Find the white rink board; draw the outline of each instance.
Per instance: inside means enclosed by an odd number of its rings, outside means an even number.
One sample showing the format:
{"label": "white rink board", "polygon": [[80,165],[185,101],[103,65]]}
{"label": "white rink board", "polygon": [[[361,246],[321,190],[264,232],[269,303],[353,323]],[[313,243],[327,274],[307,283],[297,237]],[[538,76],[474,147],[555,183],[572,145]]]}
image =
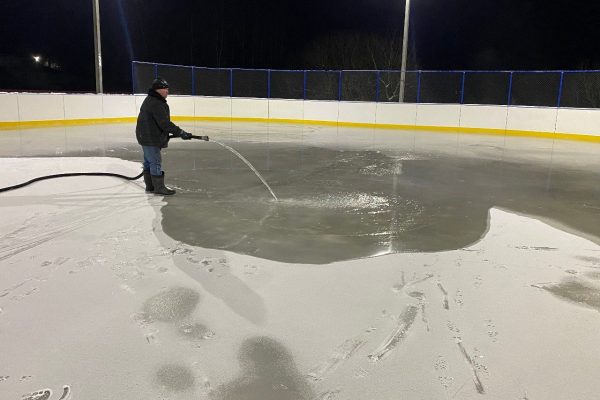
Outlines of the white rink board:
{"label": "white rink board", "polygon": [[460,113],[461,105],[447,104],[442,105],[438,104],[419,104],[417,108],[417,121],[416,125],[421,126],[452,127],[458,127],[460,122]]}
{"label": "white rink board", "polygon": [[249,99],[233,98],[232,101],[232,117],[237,118],[256,118],[267,119],[269,116],[269,105],[267,99],[257,99],[253,98]]}
{"label": "white rink board", "polygon": [[103,117],[103,95],[87,94],[85,95],[67,95],[63,96],[64,101],[65,119],[95,119]]}
{"label": "white rink board", "polygon": [[269,100],[269,114],[271,119],[283,119],[300,120],[304,119],[304,102],[301,100],[282,100],[279,99],[275,100]]}
{"label": "white rink board", "polygon": [[376,103],[370,102],[339,102],[339,122],[367,123],[374,124],[376,120]]}
{"label": "white rink board", "polygon": [[14,122],[19,121],[18,96],[16,93],[10,93],[5,94],[0,94],[0,121],[5,122]]}
{"label": "white rink board", "polygon": [[538,131],[545,132],[555,132],[555,128],[557,112],[556,108],[517,107],[516,107],[510,107],[508,112],[507,129],[510,130]]}
{"label": "white rink board", "polygon": [[381,124],[408,125],[416,125],[417,108],[417,104],[383,103],[377,103],[376,119],[376,123]]}
{"label": "white rink board", "polygon": [[65,119],[64,103],[62,94],[18,94],[20,121],[60,120]]}
{"label": "white rink board", "polygon": [[338,118],[339,108],[339,102],[335,101],[304,101],[304,120],[321,121],[326,121],[337,122]]}
{"label": "white rink board", "polygon": [[104,95],[103,98],[103,108],[104,118],[113,118],[136,117],[137,115],[136,105],[135,102],[137,97],[126,95]]}
{"label": "white rink board", "polygon": [[195,109],[194,114],[195,117],[208,117],[229,118],[231,117],[232,103],[231,98],[213,97],[194,97],[194,105]]}
{"label": "white rink board", "polygon": [[[194,96],[170,96],[168,100],[172,115],[184,117],[279,119],[350,123],[357,123],[436,127],[446,127],[525,131],[574,134],[600,136],[600,109],[582,109],[511,106],[438,104],[412,104],[300,100],[216,97]],[[0,93],[0,122],[50,121],[110,118],[136,118],[146,95],[125,95],[4,93]]]}
{"label": "white rink board", "polygon": [[596,136],[600,136],[600,110],[593,109],[559,109],[556,128],[556,132],[563,133],[575,133]]}
{"label": "white rink board", "polygon": [[498,129],[505,129],[506,125],[507,107],[503,106],[466,105],[461,107],[460,127],[473,128]]}
{"label": "white rink board", "polygon": [[169,96],[168,100],[171,116],[195,116],[195,109],[194,98],[191,96]]}
{"label": "white rink board", "polygon": [[135,107],[136,113],[135,111],[135,116],[137,116],[138,115],[142,104],[146,97],[146,95],[134,95]]}

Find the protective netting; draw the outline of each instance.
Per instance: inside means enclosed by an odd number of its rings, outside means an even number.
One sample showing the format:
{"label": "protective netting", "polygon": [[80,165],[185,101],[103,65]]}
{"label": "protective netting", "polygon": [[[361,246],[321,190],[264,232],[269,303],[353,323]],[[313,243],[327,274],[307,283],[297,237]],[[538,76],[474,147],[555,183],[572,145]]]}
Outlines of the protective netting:
{"label": "protective netting", "polygon": [[560,105],[562,107],[587,108],[600,108],[600,72],[584,72],[572,73],[566,72],[564,76],[562,94]]}
{"label": "protective netting", "polygon": [[311,100],[339,100],[340,95],[339,86],[340,73],[337,71],[307,71],[306,82],[306,99]]}
{"label": "protective netting", "polygon": [[508,100],[510,77],[510,73],[506,72],[467,72],[465,76],[463,104],[470,104],[506,105]]}
{"label": "protective netting", "polygon": [[169,90],[170,94],[183,95],[193,95],[192,88],[193,88],[192,81],[193,81],[192,74],[192,68],[190,67],[170,66],[158,65],[157,70],[157,75],[165,79],[169,84]]}
{"label": "protective netting", "polygon": [[143,94],[147,93],[150,88],[155,77],[155,72],[156,68],[154,64],[133,63],[132,67],[133,77],[133,94]]}
{"label": "protective netting", "polygon": [[[381,71],[379,75],[378,98],[378,102],[399,102],[399,98],[401,77],[401,72],[397,71]],[[405,75],[404,98],[404,103],[417,103],[418,79],[418,72],[406,72]]]}
{"label": "protective netting", "polygon": [[420,77],[420,84],[419,103],[461,103],[462,73],[456,72],[421,72]]}
{"label": "protective netting", "polygon": [[196,68],[194,70],[194,88],[195,86],[194,95],[228,97],[231,95],[231,71],[228,69],[218,69]]}
{"label": "protective netting", "polygon": [[560,73],[554,72],[515,72],[513,75],[511,98],[511,105],[536,106],[556,107],[558,103],[558,99],[560,82]]}
{"label": "protective netting", "polygon": [[[226,69],[179,66],[134,62],[132,66],[133,93],[146,93],[156,75],[165,78],[170,84],[172,94],[233,97],[380,102],[399,102],[402,72],[397,71],[256,70],[246,69]],[[600,108],[600,71],[517,71],[406,71],[404,86],[404,103],[417,103],[477,104],[588,108]]]}
{"label": "protective netting", "polygon": [[342,83],[341,100],[346,101],[359,101],[372,102],[377,101],[377,71],[343,71],[342,76]]}
{"label": "protective netting", "polygon": [[271,71],[270,90],[270,98],[287,99],[304,99],[304,71]]}
{"label": "protective netting", "polygon": [[233,85],[232,89],[233,97],[268,98],[268,70],[233,70]]}

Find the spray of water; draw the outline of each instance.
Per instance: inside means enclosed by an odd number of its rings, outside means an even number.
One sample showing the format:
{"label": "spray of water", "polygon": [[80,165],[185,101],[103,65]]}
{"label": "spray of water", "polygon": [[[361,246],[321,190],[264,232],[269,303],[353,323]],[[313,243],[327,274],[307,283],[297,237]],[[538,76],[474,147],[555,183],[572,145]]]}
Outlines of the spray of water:
{"label": "spray of water", "polygon": [[244,158],[241,154],[229,146],[219,142],[212,139],[210,141],[216,143],[232,152],[234,154],[244,162],[257,176],[262,182],[269,191],[275,200],[276,201],[278,201],[278,199],[270,187],[264,179],[259,173],[252,165],[249,161]]}

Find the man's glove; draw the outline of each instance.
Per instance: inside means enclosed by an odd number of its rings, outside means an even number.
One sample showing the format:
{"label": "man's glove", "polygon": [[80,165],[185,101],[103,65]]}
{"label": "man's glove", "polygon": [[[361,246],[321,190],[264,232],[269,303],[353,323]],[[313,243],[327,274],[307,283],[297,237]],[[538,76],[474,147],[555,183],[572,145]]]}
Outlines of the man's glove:
{"label": "man's glove", "polygon": [[193,135],[190,133],[186,132],[182,130],[179,136],[184,140],[191,140]]}

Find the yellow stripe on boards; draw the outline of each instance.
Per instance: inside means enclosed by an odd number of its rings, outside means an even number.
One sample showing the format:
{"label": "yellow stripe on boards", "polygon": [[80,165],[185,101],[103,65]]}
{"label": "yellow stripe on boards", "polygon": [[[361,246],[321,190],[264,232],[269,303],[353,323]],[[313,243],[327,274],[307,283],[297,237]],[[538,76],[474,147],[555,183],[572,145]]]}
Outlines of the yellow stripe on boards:
{"label": "yellow stripe on boards", "polygon": [[[404,125],[400,124],[385,124],[329,121],[317,120],[281,119],[229,117],[195,116],[172,116],[173,121],[242,122],[254,122],[307,125],[362,128],[396,130],[409,130],[486,135],[497,135],[554,139],[590,142],[600,142],[600,136],[589,135],[573,133],[514,130],[461,127]],[[132,123],[136,121],[137,117],[121,117],[117,118],[104,118],[59,120],[17,121],[0,122],[0,130],[5,130],[29,128],[38,128],[62,126],[69,126],[105,124]]]}
{"label": "yellow stripe on boards", "polygon": [[0,122],[0,130],[20,129],[31,128],[39,128],[63,126],[80,126],[85,125],[108,124],[128,123],[137,121],[137,117],[120,117],[118,118],[103,118],[81,119],[57,120],[18,121]]}

